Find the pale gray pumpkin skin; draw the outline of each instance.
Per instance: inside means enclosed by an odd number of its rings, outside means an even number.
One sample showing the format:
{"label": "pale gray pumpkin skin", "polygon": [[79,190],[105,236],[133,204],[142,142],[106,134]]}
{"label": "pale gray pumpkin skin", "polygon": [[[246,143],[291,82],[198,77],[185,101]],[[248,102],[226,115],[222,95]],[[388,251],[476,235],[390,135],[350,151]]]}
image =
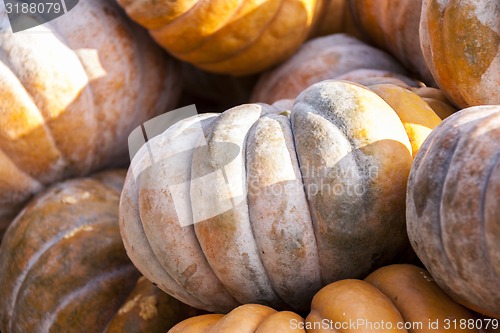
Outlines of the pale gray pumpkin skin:
{"label": "pale gray pumpkin skin", "polygon": [[[167,292],[190,305],[217,312],[227,312],[240,303],[260,303],[283,309],[307,310],[314,293],[326,284],[339,279],[363,277],[375,268],[390,262],[408,243],[405,230],[404,205],[407,178],[412,160],[410,142],[403,126],[394,110],[373,92],[360,86],[340,81],[324,81],[307,89],[298,97],[289,113],[264,104],[247,104],[226,111],[219,115],[203,115],[181,121],[151,141],[151,157],[145,146],[140,150],[127,176],[120,204],[120,225],[125,246],[132,261],[145,276]],[[147,167],[150,157],[156,162]],[[325,186],[316,192],[313,186]]]}
{"label": "pale gray pumpkin skin", "polygon": [[416,157],[409,176],[407,199],[407,225],[410,241],[416,253],[440,286],[457,301],[479,312],[495,317],[500,317],[500,204],[500,106],[478,106],[462,110],[449,117],[434,130],[425,141]]}

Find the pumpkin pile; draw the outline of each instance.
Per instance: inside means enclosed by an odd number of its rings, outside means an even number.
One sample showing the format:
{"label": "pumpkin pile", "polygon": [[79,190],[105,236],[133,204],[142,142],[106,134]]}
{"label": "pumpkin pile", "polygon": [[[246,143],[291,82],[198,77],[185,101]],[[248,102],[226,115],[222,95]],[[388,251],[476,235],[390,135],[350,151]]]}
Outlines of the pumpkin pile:
{"label": "pumpkin pile", "polygon": [[[191,333],[246,332],[499,332],[500,322],[500,0],[82,0],[60,7],[13,1],[0,2],[0,333],[61,332]],[[17,32],[21,24],[32,27]]]}

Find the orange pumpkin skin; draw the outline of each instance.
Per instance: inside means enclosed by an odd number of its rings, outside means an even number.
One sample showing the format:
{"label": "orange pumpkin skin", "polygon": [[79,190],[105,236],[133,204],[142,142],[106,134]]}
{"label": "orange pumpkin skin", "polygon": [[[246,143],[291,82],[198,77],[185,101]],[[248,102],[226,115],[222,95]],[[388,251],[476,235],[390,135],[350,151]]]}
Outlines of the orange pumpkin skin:
{"label": "orange pumpkin skin", "polygon": [[[433,332],[437,333],[454,332],[474,333],[485,332],[475,328],[455,329],[446,326],[446,320],[470,320],[476,322],[478,315],[452,300],[433,280],[427,271],[416,266],[405,264],[397,264],[383,267],[373,272],[364,280],[349,279],[337,281],[326,286],[316,293],[312,302],[310,312],[305,321],[299,315],[288,311],[278,312],[265,306],[254,304],[242,305],[226,315],[206,315],[189,318],[173,327],[168,333],[203,333],[236,332],[261,333],[288,332],[319,333],[334,332],[338,333],[355,332],[405,332],[416,333]],[[431,322],[437,322],[437,327],[428,327]]]}
{"label": "orange pumpkin skin", "polygon": [[466,108],[471,106],[500,104],[500,42],[500,7],[497,0],[467,0],[463,1],[449,0],[442,1],[432,0],[424,0],[422,10],[420,26],[420,43],[427,64],[439,86],[452,102],[460,108]]}
{"label": "orange pumpkin skin", "polygon": [[[398,264],[383,267],[373,272],[364,280],[344,280],[335,282],[325,287],[318,292],[313,299],[310,313],[306,319],[306,326],[313,327],[317,323],[325,320],[332,321],[338,325],[354,322],[354,331],[361,332],[443,332],[449,332],[445,324],[446,319],[456,319],[473,320],[477,319],[477,315],[451,299],[433,280],[428,272],[416,266],[405,264]],[[478,329],[457,329],[453,332],[482,332]],[[351,332],[348,326],[334,331],[340,333]],[[322,329],[309,329],[308,333],[330,332]],[[436,329],[429,327],[429,322],[435,322],[439,324]],[[407,329],[400,324],[405,322],[413,325]],[[377,328],[375,325],[385,323]]]}
{"label": "orange pumpkin skin", "polygon": [[[205,115],[187,119],[177,123],[151,142],[151,153],[156,162],[138,173],[142,166],[148,166],[149,153],[143,148],[129,171],[120,204],[120,227],[127,252],[138,269],[163,290],[186,303],[213,312],[227,312],[239,304],[256,303],[270,305],[276,308],[306,310],[314,293],[327,283],[347,277],[363,277],[375,268],[391,262],[399,251],[409,246],[404,225],[404,201],[407,177],[412,161],[410,140],[403,124],[394,110],[378,96],[367,88],[341,81],[324,81],[305,90],[296,100],[288,113],[263,104],[247,104],[228,110],[221,114]],[[363,210],[368,201],[371,209]]]}
{"label": "orange pumpkin skin", "polygon": [[[34,198],[17,217],[7,231],[6,236],[0,248],[0,330],[5,333],[48,331],[69,332],[142,332],[133,329],[137,327],[147,327],[149,332],[164,331],[166,324],[170,326],[194,312],[162,292],[148,281],[141,279],[134,290],[139,273],[128,259],[120,237],[118,222],[118,210],[119,196],[125,175],[124,171],[107,171],[90,178],[76,179],[54,185]],[[135,311],[133,304],[126,304],[119,310],[130,292],[139,309]],[[115,330],[119,322],[127,322],[127,330]],[[114,316],[113,324],[107,325]],[[160,319],[164,312],[167,318]]]}
{"label": "orange pumpkin skin", "polygon": [[[77,7],[57,19],[23,33],[12,33],[6,25],[0,35],[0,169],[0,230],[6,227],[22,207],[26,200],[49,184],[71,177],[80,176],[109,165],[125,164],[128,158],[127,139],[130,131],[148,119],[174,107],[177,102],[180,86],[177,82],[179,75],[173,60],[167,57],[139,27],[132,25],[114,1],[89,0],[79,3]],[[3,23],[8,24],[5,12],[0,14]]]}
{"label": "orange pumpkin skin", "polygon": [[251,101],[270,104],[281,99],[294,99],[304,90],[311,85],[327,79],[331,79],[356,69],[374,69],[385,70],[405,75],[406,70],[390,56],[384,52],[368,45],[355,38],[345,34],[336,34],[313,39],[307,42],[289,59],[278,67],[263,74],[259,80],[251,97]]}
{"label": "orange pumpkin skin", "polygon": [[351,11],[355,21],[360,29],[368,37],[368,41],[387,51],[395,57],[407,68],[422,79],[427,85],[436,85],[431,73],[427,67],[419,42],[419,36],[420,16],[422,5],[422,0],[414,0],[410,1],[404,0],[349,0]]}
{"label": "orange pumpkin skin", "polygon": [[304,319],[297,314],[289,311],[283,311],[279,312],[269,307],[257,304],[246,304],[238,307],[230,312],[226,315],[221,315],[213,314],[194,317],[185,320],[179,323],[169,330],[168,333],[230,333],[234,332],[243,333],[274,333],[278,332],[289,333],[307,333],[304,329]]}
{"label": "orange pumpkin skin", "polygon": [[312,31],[318,16],[318,11],[323,0],[286,0],[282,1],[216,0],[207,1],[199,0],[152,1],[146,0],[119,0],[118,2],[132,19],[148,29],[155,40],[170,53],[181,60],[191,63],[202,69],[221,74],[243,75],[257,73],[282,61],[294,53]]}
{"label": "orange pumpkin skin", "polygon": [[407,199],[407,220],[408,232],[412,246],[419,257],[441,287],[456,300],[476,311],[494,317],[500,317],[500,288],[498,276],[498,267],[500,267],[500,215],[498,201],[500,194],[500,171],[498,161],[498,153],[500,149],[500,106],[478,106],[462,110],[445,119],[429,136],[422,146],[414,161],[408,184]]}

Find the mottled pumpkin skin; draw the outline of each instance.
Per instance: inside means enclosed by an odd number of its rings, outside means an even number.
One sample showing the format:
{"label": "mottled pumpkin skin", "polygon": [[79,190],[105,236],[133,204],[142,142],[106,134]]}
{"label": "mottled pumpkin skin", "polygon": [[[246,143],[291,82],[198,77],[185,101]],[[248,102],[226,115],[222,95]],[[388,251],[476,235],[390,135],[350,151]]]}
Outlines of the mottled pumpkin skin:
{"label": "mottled pumpkin skin", "polygon": [[[172,326],[193,312],[145,280],[141,280],[136,289],[132,291],[140,274],[127,257],[119,232],[118,217],[119,197],[125,175],[125,171],[109,171],[98,174],[94,177],[72,180],[55,185],[35,197],[17,217],[8,229],[0,250],[0,330],[5,333],[44,332],[145,332],[137,328],[148,328],[147,332],[164,331],[166,325]],[[131,291],[130,297],[138,303],[138,310],[124,302]],[[116,330],[120,322],[127,322],[127,330]],[[110,326],[105,330],[112,317],[116,317]]]}
{"label": "mottled pumpkin skin", "polygon": [[118,2],[132,19],[148,29],[155,40],[170,53],[181,60],[192,63],[198,67],[212,72],[236,75],[242,75],[256,73],[278,63],[293,54],[309,35],[317,19],[322,0],[272,0],[268,1],[234,0],[163,0],[159,1],[139,0],[119,0]]}
{"label": "mottled pumpkin skin", "polygon": [[180,302],[162,291],[144,277],[140,277],[135,286],[107,326],[103,333],[163,333],[168,329],[187,318],[201,315],[203,312]]}
{"label": "mottled pumpkin skin", "polygon": [[[102,330],[134,286],[138,273],[128,259],[121,243],[117,220],[119,193],[118,189],[92,179],[80,179],[58,184],[52,187],[32,200],[18,216],[8,229],[0,249],[0,285],[2,297],[0,304],[0,319],[1,331],[6,333],[48,331],[86,332],[90,331],[95,332]],[[121,177],[123,183],[123,171]]]}
{"label": "mottled pumpkin skin", "polygon": [[427,138],[416,157],[409,178],[407,198],[407,220],[408,232],[413,248],[439,285],[450,295],[459,302],[479,312],[495,317],[500,317],[500,281],[499,277],[500,259],[500,215],[498,201],[500,194],[500,173],[499,162],[500,140],[500,106],[479,106],[465,109],[454,114],[441,123]]}
{"label": "mottled pumpkin skin", "polygon": [[381,48],[387,51],[399,60],[403,65],[429,85],[436,85],[431,73],[427,67],[419,42],[419,35],[420,17],[422,5],[422,0],[348,0],[354,20],[359,28],[367,37],[368,41]]}
{"label": "mottled pumpkin skin", "polygon": [[[443,333],[451,331],[445,327],[445,319],[456,319],[473,320],[478,318],[475,313],[452,300],[433,280],[429,272],[416,266],[405,264],[397,264],[383,267],[375,271],[363,280],[349,279],[335,282],[323,288],[314,296],[311,306],[311,311],[306,320],[306,325],[310,327],[325,320],[331,320],[335,323],[361,323],[354,325],[354,331],[361,332],[422,332],[435,332]],[[421,329],[415,326],[407,330],[403,327],[399,330],[397,324],[402,322],[413,323],[422,323]],[[458,328],[452,332],[485,332],[478,329],[462,329]],[[427,323],[436,321],[440,324],[436,329],[430,329]],[[322,329],[308,329],[308,333],[330,332]],[[379,325],[383,322],[387,323],[378,328],[370,328],[369,325]],[[340,329],[334,331],[341,333],[353,331],[348,329]]]}
{"label": "mottled pumpkin skin", "polygon": [[0,7],[0,98],[0,230],[8,224],[29,197],[43,189],[47,185],[68,177],[81,176],[110,164],[127,163],[127,135],[137,126],[148,119],[175,106],[180,86],[176,65],[148,36],[146,32],[130,22],[114,1],[89,0],[80,2],[73,10],[55,20],[21,33],[12,33],[3,3]]}
{"label": "mottled pumpkin skin", "polygon": [[129,171],[120,204],[120,227],[127,252],[134,263],[144,275],[168,293],[193,306],[216,312],[228,312],[239,304],[256,303],[271,305],[276,308],[306,310],[314,293],[327,283],[349,277],[363,277],[375,268],[390,262],[397,254],[408,246],[404,218],[404,205],[407,177],[412,160],[412,148],[403,124],[394,110],[373,92],[361,86],[339,81],[324,81],[305,90],[294,103],[289,113],[264,104],[247,104],[228,110],[221,114],[207,114],[181,121],[150,142],[151,156],[145,146],[140,150]]}
{"label": "mottled pumpkin skin", "polygon": [[277,311],[267,306],[256,304],[247,304],[237,307],[226,315],[214,314],[205,315],[189,318],[179,323],[170,329],[167,333],[228,333],[232,332],[247,333],[274,333],[278,332],[289,333],[307,333],[304,329],[298,328],[304,325],[304,319],[299,315],[293,312],[287,311]]}
{"label": "mottled pumpkin skin", "polygon": [[420,37],[421,47],[427,64],[440,88],[445,92],[449,99],[461,108],[466,108],[471,106],[500,104],[500,40],[500,5],[498,0],[424,0],[422,10],[420,26]]}
{"label": "mottled pumpkin skin", "polygon": [[384,70],[404,75],[407,71],[393,58],[383,51],[370,46],[359,40],[346,34],[335,34],[328,36],[316,38],[307,42],[289,59],[279,66],[263,74],[255,87],[251,100],[255,102],[270,104],[281,99],[294,99],[304,90],[311,85],[327,79],[331,79],[356,69],[373,69]]}

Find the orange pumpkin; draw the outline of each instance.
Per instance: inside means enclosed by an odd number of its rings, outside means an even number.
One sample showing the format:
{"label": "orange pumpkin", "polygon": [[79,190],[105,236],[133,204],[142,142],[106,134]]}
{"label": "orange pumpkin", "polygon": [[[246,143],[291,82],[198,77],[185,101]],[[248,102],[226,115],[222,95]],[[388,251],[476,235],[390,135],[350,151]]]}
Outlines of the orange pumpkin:
{"label": "orange pumpkin", "polygon": [[400,61],[407,68],[422,79],[426,83],[430,85],[435,85],[435,82],[426,64],[419,42],[419,35],[420,17],[422,5],[422,0],[348,0],[354,20],[359,28],[367,37],[368,41],[381,48],[386,50]]}
{"label": "orange pumpkin", "polygon": [[[311,307],[311,311],[306,320],[306,327],[310,327],[308,333],[330,332],[321,328],[320,323],[328,323],[333,330],[340,333],[349,332],[420,332],[482,332],[478,323],[484,324],[476,314],[452,300],[433,280],[430,274],[423,269],[412,265],[401,264],[383,267],[372,273],[363,281],[351,279],[335,282],[325,287],[314,296]],[[460,327],[460,320],[474,324],[464,329]],[[495,325],[489,324],[489,328],[499,325],[497,321]],[[454,319],[458,321],[455,327]]]}
{"label": "orange pumpkin", "polygon": [[341,81],[324,81],[305,90],[295,101],[290,113],[262,104],[248,104],[233,108],[221,114],[206,114],[179,122],[151,141],[149,146],[152,156],[144,146],[129,170],[120,205],[120,226],[127,253],[142,273],[162,289],[186,303],[209,311],[226,312],[240,304],[261,303],[284,309],[292,308],[305,310],[315,292],[325,284],[343,278],[364,276],[377,267],[391,262],[398,253],[407,247],[406,232],[404,226],[404,205],[407,177],[412,161],[412,147],[405,126],[394,110],[376,94],[364,87]]}
{"label": "orange pumpkin", "polygon": [[73,176],[81,176],[107,165],[119,163],[125,164],[127,160],[127,140],[129,132],[146,120],[175,106],[180,86],[174,61],[170,59],[148,38],[147,33],[129,22],[114,1],[87,0],[79,3],[75,8],[59,18],[25,32],[13,33],[8,26],[5,9],[1,6],[0,62],[0,235],[28,198],[53,182]]}
{"label": "orange pumpkin", "polygon": [[500,7],[497,0],[423,0],[423,4],[420,25],[420,41],[425,60],[437,83],[451,101],[461,108],[466,108],[472,106],[490,104],[500,104]]}
{"label": "orange pumpkin", "polygon": [[150,332],[164,332],[166,326],[174,324],[190,315],[199,313],[167,295],[143,278],[136,284],[139,273],[128,259],[121,240],[118,223],[118,209],[119,197],[125,175],[124,171],[109,171],[87,178],[72,180],[56,184],[34,198],[17,217],[8,229],[0,249],[0,330],[4,333],[27,332],[125,332],[129,333]]}
{"label": "orange pumpkin", "polygon": [[181,60],[192,63],[198,67],[212,72],[236,75],[257,73],[282,61],[294,53],[310,34],[318,18],[318,13],[323,0],[271,0],[267,1],[233,0],[176,0],[172,1],[126,0],[117,0],[132,19],[148,29],[155,40],[170,53]]}
{"label": "orange pumpkin", "polygon": [[478,106],[462,110],[445,119],[427,138],[416,157],[411,172],[408,184],[407,203],[407,217],[408,233],[414,250],[441,287],[456,300],[476,311],[495,317],[500,318],[500,282],[498,269],[500,264],[500,214],[498,200],[500,196],[500,172],[499,163],[500,141],[500,106]]}
{"label": "orange pumpkin", "polygon": [[221,333],[225,332],[252,333],[274,333],[278,332],[289,333],[305,333],[305,329],[300,329],[299,326],[304,324],[304,319],[297,314],[289,311],[283,311],[279,312],[267,306],[256,304],[246,304],[238,307],[230,312],[226,315],[216,314],[210,314],[189,318],[179,323],[170,329],[167,333]]}
{"label": "orange pumpkin", "polygon": [[480,318],[476,314],[455,302],[439,288],[427,271],[416,266],[400,264],[383,267],[370,274],[364,281],[352,279],[337,281],[323,288],[314,296],[309,314],[305,320],[297,314],[288,311],[278,312],[263,305],[251,304],[241,306],[225,315],[212,314],[189,318],[175,325],[168,333],[218,333],[227,332],[264,333],[287,332],[315,333],[332,332],[340,333],[355,332],[405,332],[416,333],[433,332],[437,333],[454,332],[484,332],[487,324],[490,328],[499,327],[498,322],[489,322]]}

